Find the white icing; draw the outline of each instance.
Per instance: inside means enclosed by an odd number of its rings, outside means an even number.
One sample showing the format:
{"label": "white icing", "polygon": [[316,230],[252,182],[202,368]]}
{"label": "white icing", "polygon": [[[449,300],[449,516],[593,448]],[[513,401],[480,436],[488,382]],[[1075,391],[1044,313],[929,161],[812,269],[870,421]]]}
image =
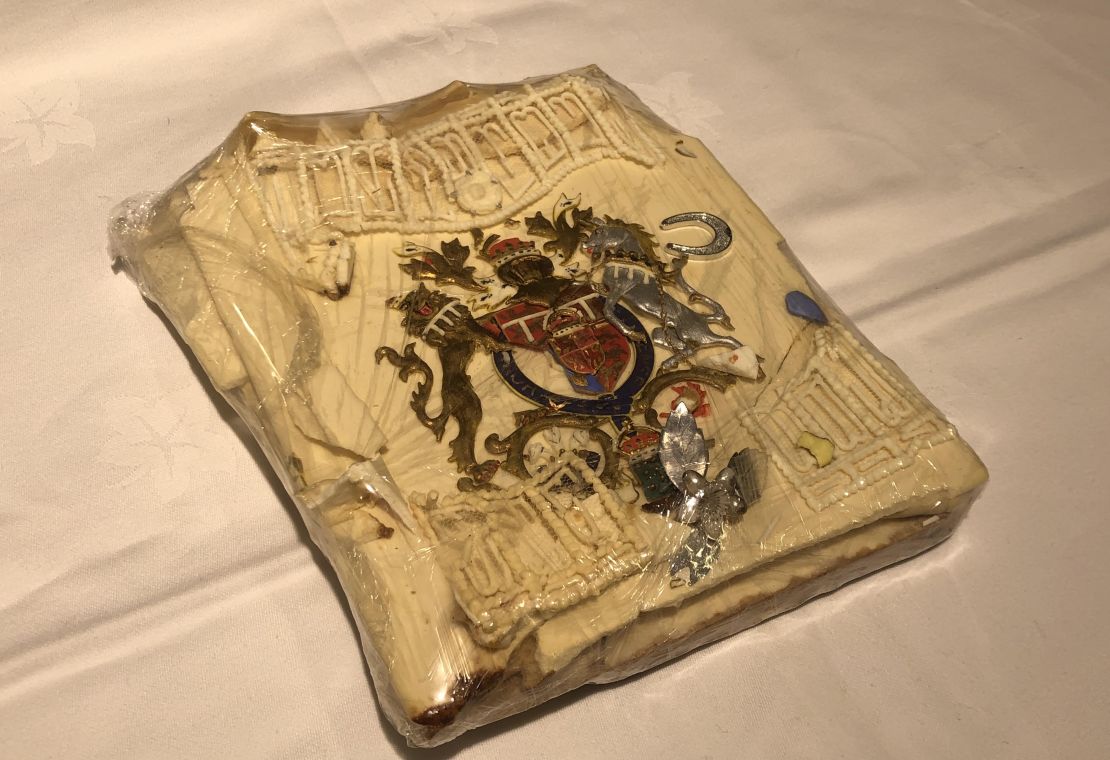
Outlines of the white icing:
{"label": "white icing", "polygon": [[[569,666],[587,648],[615,632],[611,662],[620,662],[785,588],[781,572],[763,566],[793,559],[828,573],[877,541],[847,536],[909,510],[942,512],[984,476],[974,457],[923,398],[837,324],[815,329],[782,309],[782,294],[809,286],[780,247],[780,236],[699,144],[695,160],[664,161],[659,145],[673,143],[673,135],[625,108],[602,84],[573,75],[505,91],[394,135],[383,117],[370,115],[355,139],[320,127],[315,145],[263,134],[255,147],[212,161],[180,192],[182,243],[166,257],[149,252],[154,284],[223,389],[235,387],[237,406],[254,414],[275,462],[289,462],[313,507],[305,517],[340,572],[357,614],[409,717],[445,703],[463,675],[518,666],[543,674]],[[529,469],[541,473],[521,483],[503,469],[495,476],[501,492],[458,493],[459,473],[448,457],[454,422],[440,442],[411,415],[412,387],[373,359],[376,347],[410,344],[439,373],[435,351],[403,328],[384,300],[413,286],[393,255],[412,234],[430,247],[473,226],[506,237],[528,235],[506,221],[515,214],[554,207],[563,193],[660,234],[657,221],[677,212],[700,208],[726,218],[734,233],[733,249],[712,262],[691,262],[684,273],[692,285],[725,305],[745,349],[695,356],[741,377],[730,390],[709,392],[706,429],[715,442],[713,462],[747,445],[763,449],[773,464],[762,500],[726,534],[715,571],[697,587],[670,588],[666,563],[687,529],[639,512],[627,481],[609,489],[576,457],[531,447]],[[507,389],[481,350],[467,368],[484,408],[477,441],[512,430],[514,414],[530,406]],[[803,430],[830,439],[837,455],[824,469],[795,444]],[[544,486],[559,467],[592,486],[593,496],[574,498]],[[537,379],[550,389],[563,371],[538,357]],[[454,301],[433,318],[429,331],[442,330],[461,313]],[[474,294],[442,286],[478,313]],[[186,279],[169,262],[186,259],[195,270]],[[535,651],[516,647],[528,635]],[[894,542],[900,532],[875,530]],[[587,664],[584,678],[603,666]]]}
{"label": "white icing", "polygon": [[[634,518],[636,508],[621,503],[580,458],[569,454],[556,466],[505,491],[461,493],[443,497],[413,495],[417,508],[438,543],[439,558],[452,582],[456,600],[474,624],[474,636],[486,646],[501,646],[516,633],[603,591],[617,581],[642,569],[652,556]],[[584,499],[552,490],[552,486],[561,482],[563,469],[589,484],[593,493]]]}
{"label": "white icing", "polygon": [[606,158],[626,159],[649,167],[659,165],[666,155],[603,89],[580,77],[566,75],[538,87],[525,86],[522,91],[502,93],[400,137],[378,137],[325,146],[284,141],[255,151],[249,158],[248,177],[260,199],[269,224],[292,258],[298,247],[325,239],[333,229],[352,234],[386,230],[407,233],[450,231],[486,226],[527,208],[573,171]]}
{"label": "white icing", "polygon": [[754,350],[749,345],[733,350],[719,348],[697,354],[696,361],[699,366],[719,370],[755,381],[759,377],[760,367],[758,358]]}
{"label": "white icing", "polygon": [[486,215],[494,212],[500,208],[504,194],[499,181],[493,174],[485,170],[469,170],[455,183],[456,191],[455,199],[460,208],[473,214]]}
{"label": "white icing", "polygon": [[[918,451],[954,438],[956,433],[919,394],[905,386],[857,341],[846,328],[835,324],[816,329],[815,350],[801,371],[791,377],[781,390],[774,390],[774,404],[748,409],[740,416],[745,428],[769,454],[776,467],[811,508],[821,511],[913,464]],[[830,439],[837,453],[830,465],[821,468],[812,456],[797,447],[800,434],[808,433]]]}

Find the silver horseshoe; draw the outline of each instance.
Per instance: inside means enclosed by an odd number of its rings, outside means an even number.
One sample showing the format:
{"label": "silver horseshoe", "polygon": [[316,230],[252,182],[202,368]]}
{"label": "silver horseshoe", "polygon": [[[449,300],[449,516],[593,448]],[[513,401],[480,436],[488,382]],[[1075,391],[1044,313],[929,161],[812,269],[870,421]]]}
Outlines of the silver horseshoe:
{"label": "silver horseshoe", "polygon": [[663,220],[659,225],[662,230],[670,229],[680,224],[693,222],[704,225],[712,230],[714,236],[708,244],[701,246],[690,246],[681,244],[667,243],[666,248],[671,252],[683,255],[703,257],[714,256],[723,252],[732,244],[732,233],[728,224],[721,218],[706,212],[686,212],[673,215]]}

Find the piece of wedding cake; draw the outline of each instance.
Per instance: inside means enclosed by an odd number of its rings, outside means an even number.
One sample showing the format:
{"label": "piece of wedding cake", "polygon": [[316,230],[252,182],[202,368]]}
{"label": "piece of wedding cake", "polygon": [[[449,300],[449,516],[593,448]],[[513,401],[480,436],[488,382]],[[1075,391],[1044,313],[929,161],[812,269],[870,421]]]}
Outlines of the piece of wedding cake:
{"label": "piece of wedding cake", "polygon": [[518,84],[490,86],[455,83],[423,98],[382,108],[320,116],[248,115],[218,150],[161,197],[124,206],[113,225],[114,252],[188,343],[214,384],[246,420],[297,503],[309,531],[335,567],[357,620],[384,711],[412,745],[433,745],[582,685],[621,679],[749,626],[939,542],[951,532],[987,476],[978,458],[896,367],[873,349],[804,273],[780,235],[700,142],[673,130],[595,67]]}

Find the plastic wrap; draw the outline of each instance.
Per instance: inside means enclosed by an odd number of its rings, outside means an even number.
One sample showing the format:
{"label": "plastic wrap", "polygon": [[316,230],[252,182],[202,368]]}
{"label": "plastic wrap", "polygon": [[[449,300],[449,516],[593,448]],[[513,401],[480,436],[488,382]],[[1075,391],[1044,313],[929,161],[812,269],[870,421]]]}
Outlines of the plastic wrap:
{"label": "plastic wrap", "polygon": [[184,338],[215,386],[247,422],[338,575],[354,613],[383,711],[412,745],[430,746],[588,683],[616,681],[748,627],[873,570],[924,550],[948,536],[987,476],[977,457],[895,366],[868,344],[806,275],[779,234],[700,142],[660,122],[627,90],[592,68],[512,85],[452,85],[422,98],[381,108],[309,117],[249,113],[221,146],[166,193],[125,202],[112,221],[112,252]]}

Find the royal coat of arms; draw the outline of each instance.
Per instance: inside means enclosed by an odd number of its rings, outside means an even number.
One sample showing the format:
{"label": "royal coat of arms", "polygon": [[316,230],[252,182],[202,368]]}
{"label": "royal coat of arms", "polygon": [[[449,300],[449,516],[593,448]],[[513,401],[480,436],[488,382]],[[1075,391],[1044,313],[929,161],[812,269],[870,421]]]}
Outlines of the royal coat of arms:
{"label": "royal coat of arms", "polygon": [[[450,459],[459,470],[459,491],[498,491],[494,476],[502,471],[522,482],[549,473],[548,487],[589,493],[591,485],[529,442],[541,434],[551,438],[568,431],[570,442],[560,450],[586,463],[605,487],[634,487],[645,510],[668,515],[684,491],[682,478],[669,475],[660,444],[665,430],[652,404],[664,391],[708,387],[724,390],[738,381],[760,382],[763,376],[757,355],[735,335],[728,315],[718,301],[692,287],[682,275],[690,258],[719,256],[729,248],[732,233],[722,218],[694,211],[660,221],[660,230],[680,222],[702,223],[714,234],[712,240],[701,248],[668,244],[663,254],[655,237],[642,224],[579,209],[579,200],[562,197],[550,220],[540,212],[526,219],[526,236],[502,237],[472,229],[470,246],[457,239],[441,242],[439,251],[409,243],[400,252],[402,269],[417,281],[415,289],[390,300],[408,334],[434,349],[439,361],[440,412],[428,412],[437,370],[418,355],[415,343],[378,349],[376,357],[398,367],[402,379],[420,375],[410,403],[420,422],[440,441],[451,428]],[[467,369],[484,356],[521,403],[511,429],[476,440],[484,408]],[[536,380],[522,365],[539,362],[565,376],[565,383]]]}

